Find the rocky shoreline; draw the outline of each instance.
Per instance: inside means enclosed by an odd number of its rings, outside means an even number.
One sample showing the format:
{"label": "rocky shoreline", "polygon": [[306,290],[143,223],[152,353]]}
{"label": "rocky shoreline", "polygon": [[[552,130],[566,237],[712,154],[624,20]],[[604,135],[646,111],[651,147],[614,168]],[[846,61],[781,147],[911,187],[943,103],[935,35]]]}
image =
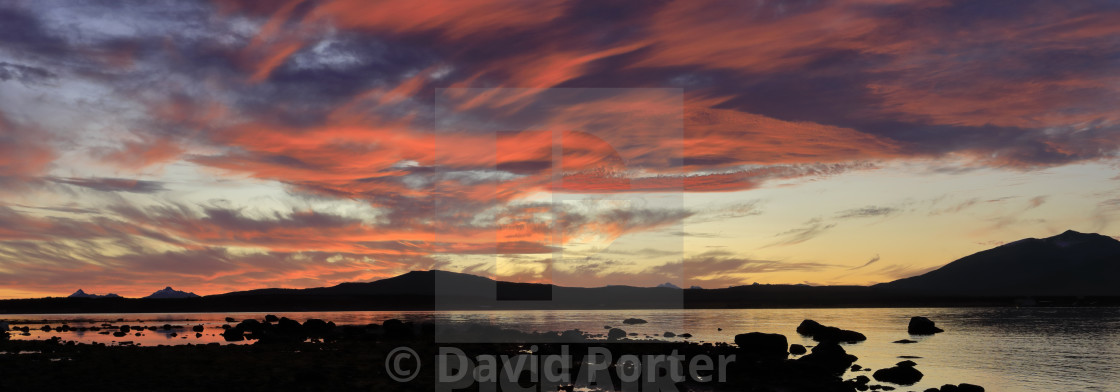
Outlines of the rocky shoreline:
{"label": "rocky shoreline", "polygon": [[[675,342],[636,338],[623,329],[637,321],[628,319],[621,328],[610,328],[605,334],[574,331],[528,333],[481,325],[439,326],[433,324],[389,320],[380,324],[338,325],[329,321],[312,319],[301,322],[271,315],[262,320],[227,320],[220,333],[224,341],[253,344],[197,344],[152,346],[85,344],[55,338],[44,340],[10,340],[6,332],[0,332],[0,369],[4,369],[0,387],[37,390],[101,390],[138,391],[221,390],[431,390],[436,386],[435,361],[441,347],[452,346],[471,358],[481,355],[519,355],[527,352],[541,357],[563,353],[582,359],[593,348],[610,352],[616,358],[626,355],[645,356],[678,355],[686,359],[698,356],[735,358],[725,369],[712,369],[709,375],[724,382],[679,381],[679,390],[731,391],[832,391],[905,390],[923,377],[916,362],[906,360],[890,368],[871,370],[857,364],[858,359],[840,344],[865,340],[862,334],[805,320],[796,331],[818,342],[812,346],[790,345],[784,335],[752,332],[737,335],[734,344]],[[429,369],[408,382],[393,381],[385,366],[387,355],[397,347],[407,347],[418,353],[421,369]],[[122,321],[104,323],[97,333],[109,332],[123,336],[153,329],[162,333],[203,334],[202,325],[129,326]],[[924,391],[983,392],[981,387],[962,383]],[[621,385],[617,368],[610,370],[611,386]],[[30,327],[15,322],[10,333],[20,334]],[[48,330],[66,333],[71,328],[62,323]],[[932,326],[932,320],[916,320],[917,324]],[[586,385],[560,386],[563,391]],[[579,373],[582,361],[569,371]],[[445,343],[441,342],[502,342],[498,343]],[[463,390],[480,390],[477,384]]]}

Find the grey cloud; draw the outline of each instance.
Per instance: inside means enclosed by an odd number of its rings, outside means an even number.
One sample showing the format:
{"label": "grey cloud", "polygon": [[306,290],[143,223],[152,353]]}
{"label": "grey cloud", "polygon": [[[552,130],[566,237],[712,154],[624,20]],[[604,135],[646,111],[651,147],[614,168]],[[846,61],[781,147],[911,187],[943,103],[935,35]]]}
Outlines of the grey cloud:
{"label": "grey cloud", "polygon": [[853,209],[843,211],[837,214],[837,219],[860,218],[886,216],[891,215],[899,211],[897,208],[890,207],[866,206],[868,207]]}
{"label": "grey cloud", "polygon": [[70,185],[105,192],[147,193],[148,194],[161,192],[166,190],[162,182],[119,178],[107,178],[95,177],[93,178],[51,178],[51,181],[62,184]]}

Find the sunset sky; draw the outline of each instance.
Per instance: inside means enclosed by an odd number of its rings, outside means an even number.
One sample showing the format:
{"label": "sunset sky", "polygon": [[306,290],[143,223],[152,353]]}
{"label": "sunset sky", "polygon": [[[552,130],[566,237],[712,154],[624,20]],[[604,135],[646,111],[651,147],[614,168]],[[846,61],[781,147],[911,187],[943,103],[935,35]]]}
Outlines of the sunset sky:
{"label": "sunset sky", "polygon": [[754,283],[871,284],[922,273],[965,255],[1025,237],[1047,237],[1069,229],[1115,235],[1120,211],[1120,5],[1113,1],[650,1],[460,0],[424,1],[329,0],[311,1],[217,0],[87,2],[14,0],[0,3],[0,298],[62,296],[77,290],[141,297],[166,286],[206,294],[265,287],[318,287],[433,269],[571,286],[678,284],[711,288]]}

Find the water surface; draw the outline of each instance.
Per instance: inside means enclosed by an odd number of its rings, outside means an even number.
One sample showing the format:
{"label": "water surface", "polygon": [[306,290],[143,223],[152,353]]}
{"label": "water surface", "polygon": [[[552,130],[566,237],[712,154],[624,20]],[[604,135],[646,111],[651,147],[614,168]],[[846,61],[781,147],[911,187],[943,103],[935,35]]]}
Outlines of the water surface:
{"label": "water surface", "polygon": [[[1120,308],[861,308],[857,309],[794,309],[539,311],[430,312],[312,312],[276,313],[300,321],[315,317],[341,324],[369,324],[395,318],[412,321],[435,321],[439,323],[485,323],[528,332],[578,329],[594,334],[603,334],[607,325],[639,334],[639,338],[662,335],[667,332],[692,334],[691,342],[731,342],[735,334],[755,331],[785,334],[791,343],[813,346],[813,340],[798,335],[794,329],[804,318],[864,333],[869,340],[844,347],[859,358],[858,365],[879,370],[911,356],[925,376],[919,384],[899,388],[902,392],[965,382],[984,386],[989,391],[1120,391]],[[16,339],[44,339],[53,336],[80,342],[130,343],[145,345],[224,342],[219,334],[226,317],[262,319],[266,313],[176,313],[154,314],[0,315],[0,320],[25,321],[47,320],[55,328],[64,322],[71,327],[96,326],[104,324],[140,326],[184,325],[185,329],[166,331],[146,331],[120,338],[91,332],[40,332],[41,324],[21,324],[32,327],[32,336],[12,336]],[[910,316],[928,316],[947,332],[932,336],[912,337],[905,331]],[[621,320],[632,317],[646,319],[648,324],[623,325]],[[204,325],[203,337],[196,338],[190,327]],[[914,344],[891,343],[902,338],[919,341]]]}

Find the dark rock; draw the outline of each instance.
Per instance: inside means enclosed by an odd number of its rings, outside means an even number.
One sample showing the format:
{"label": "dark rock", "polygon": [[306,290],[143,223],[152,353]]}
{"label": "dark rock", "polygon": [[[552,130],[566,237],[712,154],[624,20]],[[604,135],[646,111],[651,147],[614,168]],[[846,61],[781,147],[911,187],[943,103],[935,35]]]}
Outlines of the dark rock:
{"label": "dark rock", "polygon": [[943,330],[935,326],[934,322],[927,318],[919,316],[911,317],[908,327],[908,332],[913,335],[931,335],[937,333],[943,332]]}
{"label": "dark rock", "polygon": [[694,336],[689,333],[685,333],[677,336],[687,339],[693,337],[691,336]]}
{"label": "dark rock", "polygon": [[270,314],[265,316],[265,322],[270,323],[278,322],[279,321],[279,317]]}
{"label": "dark rock", "polygon": [[322,337],[330,333],[334,328],[333,324],[320,319],[308,319],[303,324],[304,332],[310,336],[318,337]]}
{"label": "dark rock", "polygon": [[616,328],[612,328],[607,335],[607,340],[617,340],[623,338],[627,336],[627,334],[624,330]]}
{"label": "dark rock", "polygon": [[195,336],[197,338],[201,338],[202,336],[202,334],[200,333],[196,333]]}
{"label": "dark rock", "polygon": [[383,322],[382,327],[385,332],[386,338],[393,339],[410,339],[414,337],[413,328],[413,323],[407,321],[407,323],[397,319],[391,319]]}
{"label": "dark rock", "polygon": [[962,383],[957,386],[957,392],[983,392],[986,390],[982,387],[977,385]]}
{"label": "dark rock", "polygon": [[815,341],[820,342],[848,342],[853,343],[867,340],[865,336],[861,333],[854,331],[841,329],[836,327],[826,326],[812,320],[805,320],[797,327],[796,331],[801,335],[812,336]]}
{"label": "dark rock", "polygon": [[234,318],[230,317],[225,317],[225,322],[230,323],[236,322],[236,320]]}
{"label": "dark rock", "polygon": [[901,339],[903,340],[898,340],[891,343],[904,344],[910,344],[917,343],[917,341],[906,339]]}
{"label": "dark rock", "polygon": [[583,333],[577,330],[569,330],[561,333],[559,340],[563,342],[582,342],[587,340]]}
{"label": "dark rock", "polygon": [[122,331],[115,331],[117,332],[113,332],[113,336],[116,337],[123,337],[127,335],[127,333]]}
{"label": "dark rock", "polygon": [[192,330],[195,332],[203,332],[204,330],[204,326],[202,325],[196,325],[192,327]]}
{"label": "dark rock", "polygon": [[668,332],[668,331],[663,334],[663,337],[667,338],[671,338],[676,337],[676,334],[672,332]]}
{"label": "dark rock", "polygon": [[798,362],[815,366],[835,375],[841,375],[859,358],[849,354],[836,342],[823,342],[812,348],[811,353],[802,357],[797,359]]}
{"label": "dark rock", "polygon": [[131,327],[128,325],[123,325],[119,327],[119,331],[124,333],[128,333],[131,332]]}
{"label": "dark rock", "polygon": [[851,366],[850,370],[854,372],[856,371],[860,371],[862,368],[862,366],[857,364],[855,364]]}
{"label": "dark rock", "polygon": [[807,349],[802,345],[798,344],[792,344],[789,349],[789,353],[795,355],[802,355],[806,353],[807,353]]}
{"label": "dark rock", "polygon": [[298,322],[294,320],[290,319],[286,317],[281,317],[277,322],[276,327],[280,329],[291,331],[296,331],[302,329],[302,325]]}
{"label": "dark rock", "polygon": [[864,375],[859,375],[854,379],[857,384],[867,384],[870,382],[870,378]]}
{"label": "dark rock", "polygon": [[789,345],[785,336],[780,334],[771,334],[756,332],[735,335],[735,342],[745,353],[745,357],[758,360],[782,360],[788,357],[788,350]]}
{"label": "dark rock", "polygon": [[835,327],[826,327],[813,336],[813,340],[820,342],[847,342],[851,343],[865,341],[866,337],[861,333],[849,330],[845,330]]}
{"label": "dark rock", "polygon": [[900,385],[912,385],[922,379],[923,374],[914,367],[916,364],[912,361],[903,361],[898,363],[895,367],[880,369],[873,373],[873,377],[877,380],[883,382],[888,382]]}
{"label": "dark rock", "polygon": [[244,340],[244,331],[237,327],[233,327],[223,330],[222,335],[225,341],[233,342],[234,341],[240,341]]}
{"label": "dark rock", "polygon": [[628,325],[642,324],[646,324],[647,322],[646,320],[638,318],[628,318],[623,321],[623,324]]}
{"label": "dark rock", "polygon": [[265,325],[256,320],[252,319],[247,319],[240,322],[237,326],[233,327],[244,332],[250,332],[256,334],[262,332]]}
{"label": "dark rock", "polygon": [[813,320],[806,319],[796,328],[796,332],[802,335],[811,336],[815,335],[818,331],[824,328],[823,325]]}
{"label": "dark rock", "polygon": [[41,328],[40,329],[45,332],[50,332],[52,329],[52,327],[48,325],[45,325]]}

